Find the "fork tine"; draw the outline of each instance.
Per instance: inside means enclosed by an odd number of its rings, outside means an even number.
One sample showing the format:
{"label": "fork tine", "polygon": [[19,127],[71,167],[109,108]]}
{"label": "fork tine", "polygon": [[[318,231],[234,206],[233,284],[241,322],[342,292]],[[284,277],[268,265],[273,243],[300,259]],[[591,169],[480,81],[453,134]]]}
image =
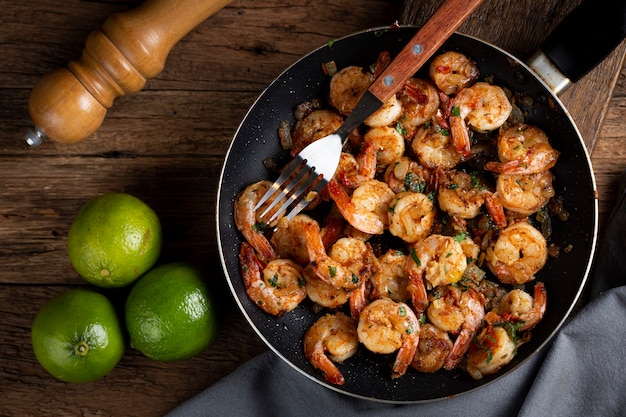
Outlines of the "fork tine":
{"label": "fork tine", "polygon": [[[299,213],[311,203],[314,199],[306,199],[306,193],[303,196],[291,210],[286,216],[287,220],[289,221],[295,216]],[[329,182],[322,177],[324,176],[318,176],[315,182],[312,187],[312,191],[320,192],[326,185]]]}
{"label": "fork tine", "polygon": [[[313,187],[321,181],[321,175],[317,174],[313,168],[309,168],[305,173],[305,174],[301,180],[292,182],[292,186],[287,198],[281,205],[279,209],[275,211],[268,221],[270,224],[279,218],[281,214],[285,212],[296,203],[306,201],[306,194],[311,191]],[[307,201],[299,210],[295,211],[295,207],[298,207],[298,203],[290,212],[291,217],[288,216],[288,221],[311,201]],[[292,192],[291,192],[294,188],[297,188]]]}
{"label": "fork tine", "polygon": [[262,197],[256,205],[254,209],[256,211],[267,201],[279,190],[281,189],[286,180],[290,178],[293,175],[294,171],[299,170],[301,166],[306,164],[306,161],[302,159],[298,154],[293,160],[286,165],[281,174],[278,178],[271,186],[268,190]]}
{"label": "fork tine", "polygon": [[[309,172],[308,168],[307,170],[306,159],[300,165],[296,167],[296,171],[293,172],[289,175],[287,175],[288,183],[285,179],[285,184],[279,183],[277,187],[277,190],[272,192],[272,196],[280,188],[280,192],[273,200],[264,210],[260,215],[261,218],[265,217],[271,210],[287,196],[292,192],[292,189],[296,187]],[[281,211],[277,210],[272,218]]]}

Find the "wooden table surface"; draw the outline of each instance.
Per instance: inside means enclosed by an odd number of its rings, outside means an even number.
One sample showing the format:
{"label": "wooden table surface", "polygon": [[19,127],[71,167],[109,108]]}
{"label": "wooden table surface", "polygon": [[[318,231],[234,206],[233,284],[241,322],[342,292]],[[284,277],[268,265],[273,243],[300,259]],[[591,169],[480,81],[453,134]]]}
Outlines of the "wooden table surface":
{"label": "wooden table surface", "polygon": [[[214,213],[219,172],[230,140],[247,110],[264,87],[299,57],[330,40],[370,27],[390,25],[395,21],[421,23],[440,1],[348,0],[309,0],[305,2],[280,0],[236,0],[203,23],[173,48],[164,71],[148,83],[142,92],[118,99],[99,130],[83,142],[70,146],[47,142],[36,148],[29,148],[22,138],[31,124],[27,106],[30,91],[41,76],[79,56],[88,33],[100,27],[107,15],[135,7],[139,1],[48,0],[28,1],[0,0],[0,241],[0,416],[46,415],[159,416],[224,377],[246,361],[267,349],[243,319],[225,286],[216,246]],[[210,273],[211,284],[220,301],[225,324],[215,344],[194,359],[173,363],[158,363],[129,348],[118,366],[104,379],[85,385],[65,384],[54,379],[39,366],[31,349],[30,326],[40,307],[51,297],[71,287],[87,285],[70,266],[65,247],[69,224],[82,205],[91,198],[106,192],[128,192],[151,204],[163,221],[165,244],[162,260],[189,260],[202,263]],[[602,226],[612,206],[619,173],[626,168],[626,72],[622,68],[626,46],[623,42],[605,63],[562,96],[583,133],[593,160],[599,193]],[[461,30],[478,36],[526,59],[559,20],[579,2],[557,0],[504,2],[488,0]]]}

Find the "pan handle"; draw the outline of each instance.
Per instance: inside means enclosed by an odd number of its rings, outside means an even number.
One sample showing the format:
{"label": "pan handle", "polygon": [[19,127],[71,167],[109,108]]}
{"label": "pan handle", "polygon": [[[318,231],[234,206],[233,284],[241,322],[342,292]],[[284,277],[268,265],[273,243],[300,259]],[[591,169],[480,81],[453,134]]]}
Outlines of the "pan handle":
{"label": "pan handle", "polygon": [[[576,82],[606,58],[626,37],[626,0],[586,0],[564,19],[550,35],[541,48],[529,61],[529,65],[543,77],[557,94]],[[554,73],[545,75],[546,67],[551,65],[555,66],[551,70],[560,72],[565,79],[556,81]]]}

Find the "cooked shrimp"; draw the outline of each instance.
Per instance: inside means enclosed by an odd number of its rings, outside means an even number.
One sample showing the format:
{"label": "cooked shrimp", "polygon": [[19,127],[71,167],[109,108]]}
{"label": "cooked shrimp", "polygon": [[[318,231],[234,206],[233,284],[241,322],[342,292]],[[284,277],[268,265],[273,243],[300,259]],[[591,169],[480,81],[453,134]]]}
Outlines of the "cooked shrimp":
{"label": "cooked shrimp", "polygon": [[479,132],[484,132],[496,130],[506,122],[512,110],[512,106],[505,92],[501,87],[482,82],[478,82],[470,87],[461,90],[452,101],[451,114],[449,120],[452,139],[457,150],[465,157],[470,156],[471,150],[468,126]]}
{"label": "cooked shrimp", "polygon": [[441,91],[448,95],[455,94],[464,88],[469,86],[477,80],[479,76],[479,70],[476,63],[463,54],[453,51],[449,51],[435,57],[432,61],[429,68],[429,75]]}
{"label": "cooked shrimp", "polygon": [[403,136],[396,128],[387,126],[371,128],[364,136],[364,142],[375,144],[377,161],[378,166],[387,166],[391,164],[404,154],[405,148],[405,141]]}
{"label": "cooked shrimp", "polygon": [[469,347],[467,358],[467,371],[476,381],[486,375],[492,374],[496,372],[511,361],[515,357],[516,351],[516,344],[503,327],[488,325],[481,329],[475,337]]}
{"label": "cooked shrimp", "polygon": [[285,259],[277,259],[270,261],[264,268],[260,263],[251,245],[243,241],[239,256],[244,284],[248,295],[253,302],[263,310],[272,315],[279,316],[296,308],[301,301],[306,297],[306,288],[301,267],[291,260]]}
{"label": "cooked shrimp", "polygon": [[384,254],[378,258],[378,267],[376,272],[370,279],[372,286],[372,298],[378,298],[387,297],[395,301],[404,301],[408,300],[410,296],[407,289],[408,281],[408,277],[405,271],[406,255],[399,251],[390,249]]}
{"label": "cooked shrimp", "polygon": [[500,231],[498,237],[489,243],[485,252],[485,260],[488,267],[503,284],[522,284],[533,280],[537,272],[545,265],[548,256],[547,243],[542,233],[527,222],[523,221],[511,225]]}
{"label": "cooked shrimp", "polygon": [[393,235],[400,238],[404,241],[409,243],[413,243],[426,238],[430,232],[435,221],[436,215],[436,209],[431,199],[424,194],[409,191],[405,191],[395,195],[389,205],[388,215],[389,219],[389,232]]}
{"label": "cooked shrimp", "polygon": [[313,111],[303,119],[296,122],[292,132],[292,143],[291,156],[295,157],[302,149],[311,143],[335,132],[341,125],[343,121],[343,117],[334,111],[330,110],[321,109]]}
{"label": "cooked shrimp", "polygon": [[410,78],[398,94],[398,98],[402,104],[402,114],[400,118],[402,126],[406,131],[406,137],[412,137],[416,129],[432,119],[436,114],[440,104],[439,94],[435,86],[430,81],[418,78]]}
{"label": "cooked shrimp", "polygon": [[434,289],[429,296],[430,303],[427,309],[427,317],[438,329],[458,335],[454,342],[453,347],[444,362],[444,368],[448,370],[455,368],[465,354],[473,337],[481,325],[484,315],[484,299],[480,293],[471,288],[463,290],[459,287],[445,284]]}
{"label": "cooked shrimp", "polygon": [[345,116],[350,114],[363,94],[367,90],[374,79],[372,74],[364,71],[363,68],[356,66],[349,66],[342,69],[332,76],[330,83],[329,102],[341,114]]}
{"label": "cooked shrimp", "polygon": [[421,274],[426,281],[433,287],[441,285],[457,283],[460,280],[467,266],[467,259],[460,241],[456,237],[433,234],[424,239],[415,243],[411,252],[414,262],[417,266],[416,272]]}
{"label": "cooked shrimp", "polygon": [[386,184],[390,187],[393,192],[398,193],[405,191],[409,191],[425,193],[428,192],[433,177],[431,171],[410,158],[406,156],[403,156],[388,166],[384,173],[383,177]]}
{"label": "cooked shrimp", "polygon": [[263,233],[264,228],[264,223],[257,218],[257,213],[254,208],[258,202],[269,188],[271,187],[272,183],[268,181],[261,181],[250,185],[243,190],[236,198],[234,208],[234,220],[238,229],[243,235],[245,239],[256,251],[261,261],[264,265],[277,257],[274,249],[271,244]]}
{"label": "cooked shrimp", "polygon": [[438,193],[438,199],[439,207],[449,215],[458,217],[464,219],[471,219],[477,216],[485,202],[485,197],[489,193],[476,177],[462,171],[454,170],[450,170],[445,174]]}
{"label": "cooked shrimp", "polygon": [[353,192],[350,197],[343,188],[332,179],[327,187],[330,196],[335,202],[339,210],[346,220],[356,229],[362,232],[375,235],[382,234],[388,223],[388,218],[387,214],[389,205],[395,194],[385,183],[375,180],[370,180],[360,184]]}
{"label": "cooked shrimp", "polygon": [[541,172],[551,168],[555,165],[560,153],[553,149],[545,132],[538,127],[520,123],[510,127],[499,134],[497,142],[498,154],[500,162],[489,162],[484,166],[489,170],[500,173],[513,174],[529,174]]}
{"label": "cooked shrimp", "polygon": [[[358,239],[350,237],[343,237],[336,241],[332,246],[328,256],[350,270],[353,275],[357,275],[359,283],[369,280],[377,265],[377,260],[370,245]],[[352,281],[356,280],[353,276]]]}
{"label": "cooked shrimp", "polygon": [[340,157],[339,165],[335,173],[334,178],[343,185],[352,190],[362,183],[368,180],[374,179],[376,174],[377,158],[377,149],[375,143],[371,142],[365,142],[360,152],[356,157],[349,153],[343,152]]}
{"label": "cooked shrimp", "polygon": [[502,204],[505,209],[524,215],[529,215],[537,211],[548,203],[549,200],[555,195],[555,191],[552,185],[553,177],[549,170],[538,172],[538,173],[522,175],[508,174],[500,174],[497,180],[496,191]]}
{"label": "cooked shrimp", "polygon": [[388,354],[398,351],[393,367],[392,378],[403,376],[414,357],[419,341],[420,324],[415,314],[407,304],[394,301],[388,298],[380,298],[369,304],[362,312],[359,318],[357,330],[359,341],[364,344],[367,349],[375,353]]}
{"label": "cooked shrimp", "polygon": [[364,120],[364,124],[370,127],[377,127],[388,126],[396,122],[400,118],[402,111],[402,104],[395,94],[377,110]]}
{"label": "cooked shrimp", "polygon": [[352,271],[349,267],[344,265],[327,254],[321,236],[318,224],[308,223],[304,225],[304,231],[305,239],[311,262],[307,267],[317,276],[324,281],[338,289],[351,290],[355,289],[359,287],[366,275],[358,272]]}
{"label": "cooked shrimp", "polygon": [[327,314],[319,318],[306,332],[304,338],[304,350],[305,356],[314,367],[322,372],[326,380],[330,383],[338,385],[344,385],[345,379],[337,367],[334,362],[340,363],[353,356],[356,352],[358,348],[359,342],[356,329],[356,321],[341,312],[333,314]]}
{"label": "cooked shrimp", "polygon": [[433,169],[437,168],[446,169],[451,169],[461,162],[462,156],[453,143],[450,131],[435,124],[435,125],[421,127],[411,142],[411,148],[423,166]]}
{"label": "cooked shrimp", "polygon": [[420,372],[427,373],[432,373],[441,369],[453,346],[453,344],[448,335],[448,333],[441,330],[429,323],[421,324],[418,347],[414,358],[411,364],[412,368]]}
{"label": "cooked shrimp", "polygon": [[319,306],[334,309],[341,307],[349,301],[351,293],[350,291],[340,288],[336,288],[327,282],[319,278],[319,277],[311,265],[309,265],[304,269],[303,274],[306,284],[306,289],[308,298]]}
{"label": "cooked shrimp", "polygon": [[543,317],[546,309],[547,299],[547,293],[545,289],[545,285],[541,282],[537,282],[534,287],[534,292],[532,296],[521,289],[513,289],[504,295],[493,312],[499,316],[499,320],[503,322],[510,322],[519,323],[517,331],[526,331],[531,329],[537,325]]}
{"label": "cooked shrimp", "polygon": [[305,239],[303,224],[308,223],[317,222],[306,214],[298,214],[292,218],[289,222],[279,222],[277,227],[270,240],[277,254],[280,258],[291,259],[302,267],[306,266],[309,262],[308,252]]}

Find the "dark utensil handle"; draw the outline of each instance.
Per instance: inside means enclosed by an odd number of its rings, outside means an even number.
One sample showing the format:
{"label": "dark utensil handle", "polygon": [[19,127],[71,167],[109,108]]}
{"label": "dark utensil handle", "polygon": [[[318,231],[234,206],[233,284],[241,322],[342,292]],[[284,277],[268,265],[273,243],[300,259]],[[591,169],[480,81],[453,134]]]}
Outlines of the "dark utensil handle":
{"label": "dark utensil handle", "polygon": [[586,0],[564,19],[550,35],[541,49],[559,69],[563,74],[573,82],[576,82],[603,60],[613,49],[617,47],[626,36],[626,0]]}

